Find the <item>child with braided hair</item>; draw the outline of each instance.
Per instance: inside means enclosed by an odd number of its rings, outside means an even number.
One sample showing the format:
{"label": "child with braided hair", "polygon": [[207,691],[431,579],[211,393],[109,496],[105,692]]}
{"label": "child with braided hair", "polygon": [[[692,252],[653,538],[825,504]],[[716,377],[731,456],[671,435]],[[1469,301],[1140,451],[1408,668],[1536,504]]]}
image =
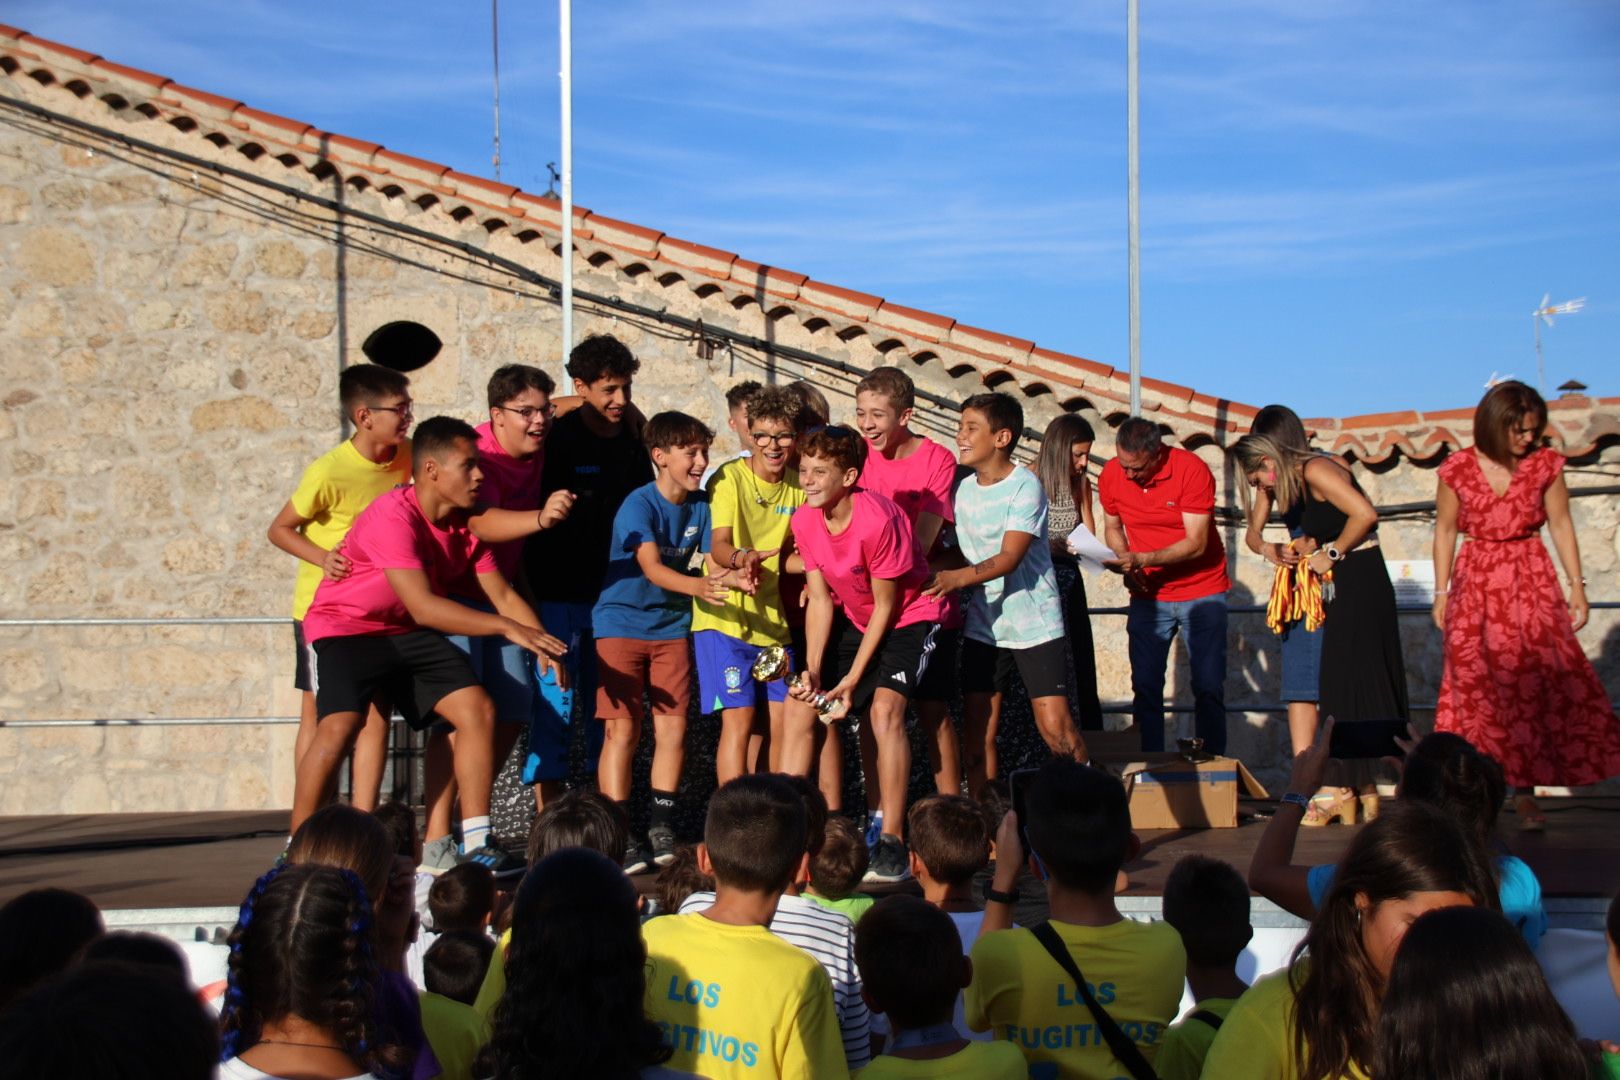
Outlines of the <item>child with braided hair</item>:
{"label": "child with braided hair", "polygon": [[229,937],[228,982],[221,1020],[221,1077],[225,1080],[267,1080],[293,1076],[323,1080],[389,1080],[409,1074],[410,1055],[375,1018],[380,973],[376,956],[372,907],[360,877],[351,870],[311,864],[275,867],[257,881],[241,906],[238,922]]}

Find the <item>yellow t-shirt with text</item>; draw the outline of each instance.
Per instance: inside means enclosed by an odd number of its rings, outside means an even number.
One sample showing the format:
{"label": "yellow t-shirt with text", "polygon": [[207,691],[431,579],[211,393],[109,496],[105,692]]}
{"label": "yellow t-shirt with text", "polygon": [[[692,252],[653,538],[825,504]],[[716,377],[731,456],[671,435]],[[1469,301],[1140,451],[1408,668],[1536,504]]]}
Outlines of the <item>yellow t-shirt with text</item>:
{"label": "yellow t-shirt with text", "polygon": [[760,926],[740,926],[718,923],[701,914],[656,917],[642,926],[649,960],[644,1008],[674,1051],[668,1067],[694,1072],[714,1080],[781,1077],[806,1080],[849,1076],[830,981],[817,959]]}
{"label": "yellow t-shirt with text", "polygon": [[[348,440],[315,460],[305,470],[290,500],[293,509],[308,522],[302,529],[304,537],[328,552],[342,540],[357,517],[375,498],[397,486],[411,482],[411,444],[407,438],[396,449],[391,460],[379,464],[366,459]],[[323,574],[321,567],[299,559],[294,591],[293,618],[303,619]]]}
{"label": "yellow t-shirt with text", "polygon": [[1210,998],[1198,1003],[1186,1018],[1171,1026],[1161,1041],[1154,1064],[1160,1080],[1199,1080],[1208,1051],[1218,1033],[1217,1029],[1201,1019],[1192,1019],[1192,1013],[1208,1012],[1222,1019],[1222,1025],[1236,1002],[1236,998]]}
{"label": "yellow t-shirt with text", "polygon": [[756,475],[749,466],[749,458],[740,458],[724,464],[709,481],[711,529],[731,528],[734,547],[779,552],[762,563],[759,586],[753,596],[733,589],[724,605],[694,599],[692,631],[716,630],[746,643],[762,647],[789,643],[790,633],[780,593],[781,548],[787,543],[792,514],[805,500],[796,470],[787,469],[782,480],[771,485]]}
{"label": "yellow t-shirt with text", "polygon": [[[973,979],[964,996],[966,1022],[974,1031],[990,1031],[995,1039],[1012,1043],[1022,1051],[1033,1079],[1106,1078],[1129,1075],[1108,1047],[1068,974],[1028,930],[1010,929],[981,936],[972,948]],[[1051,921],[1102,1006],[1151,1063],[1168,1026],[1178,1013],[1185,980],[1186,955],[1178,933],[1165,922],[1145,923],[1125,919],[1101,928]]]}
{"label": "yellow t-shirt with text", "polygon": [[[1205,1058],[1203,1076],[1223,1080],[1298,1080],[1301,1063],[1296,1053],[1293,1019],[1294,993],[1289,977],[1290,969],[1284,969],[1257,980],[1237,1001],[1227,1015]],[[1350,1080],[1366,1080],[1365,1071],[1353,1066],[1345,1076]]]}
{"label": "yellow t-shirt with text", "polygon": [[491,1032],[487,1023],[471,1005],[424,990],[418,995],[422,1025],[429,1044],[441,1066],[440,1080],[475,1080],[474,1065],[481,1050],[490,1040]]}
{"label": "yellow t-shirt with text", "polygon": [[1023,1055],[1009,1043],[970,1041],[965,1048],[947,1057],[927,1060],[901,1058],[886,1054],[873,1059],[870,1064],[856,1073],[856,1080],[1025,1080],[1028,1074]]}

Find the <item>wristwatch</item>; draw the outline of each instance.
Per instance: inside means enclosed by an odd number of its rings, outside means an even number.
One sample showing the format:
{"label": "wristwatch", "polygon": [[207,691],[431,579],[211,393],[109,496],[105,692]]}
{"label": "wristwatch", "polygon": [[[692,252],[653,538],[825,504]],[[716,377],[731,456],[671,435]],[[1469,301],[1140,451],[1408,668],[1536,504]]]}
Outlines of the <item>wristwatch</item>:
{"label": "wristwatch", "polygon": [[1016,888],[1006,892],[999,891],[991,887],[987,887],[984,893],[985,901],[990,902],[996,902],[1009,905],[1016,904],[1020,899],[1020,895]]}
{"label": "wristwatch", "polygon": [[1342,552],[1337,548],[1335,544],[1329,543],[1323,547],[1323,551],[1329,558],[1333,562],[1341,561],[1344,556]]}

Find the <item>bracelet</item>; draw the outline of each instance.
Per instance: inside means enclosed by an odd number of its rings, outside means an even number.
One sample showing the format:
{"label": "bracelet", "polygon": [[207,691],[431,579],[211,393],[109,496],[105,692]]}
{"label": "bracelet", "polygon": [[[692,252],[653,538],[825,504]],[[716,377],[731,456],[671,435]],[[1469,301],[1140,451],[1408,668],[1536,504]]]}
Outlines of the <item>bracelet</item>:
{"label": "bracelet", "polygon": [[1020,899],[1020,895],[1016,887],[1010,891],[1004,892],[997,890],[992,887],[986,887],[984,897],[987,902],[995,902],[1010,905],[1016,904]]}
{"label": "bracelet", "polygon": [[1297,792],[1290,791],[1283,794],[1280,800],[1281,804],[1290,804],[1299,806],[1308,810],[1311,804],[1310,796]]}
{"label": "bracelet", "polygon": [[728,560],[728,569],[735,570],[738,556],[747,554],[752,549],[742,548],[734,548],[732,555]]}
{"label": "bracelet", "polygon": [[1434,589],[1434,595],[1438,597],[1441,596],[1448,596],[1450,591],[1448,587],[1444,589]]}
{"label": "bracelet", "polygon": [[1570,588],[1574,588],[1577,584],[1583,587],[1588,583],[1586,578],[1582,577],[1577,579],[1566,577],[1565,580],[1566,587]]}

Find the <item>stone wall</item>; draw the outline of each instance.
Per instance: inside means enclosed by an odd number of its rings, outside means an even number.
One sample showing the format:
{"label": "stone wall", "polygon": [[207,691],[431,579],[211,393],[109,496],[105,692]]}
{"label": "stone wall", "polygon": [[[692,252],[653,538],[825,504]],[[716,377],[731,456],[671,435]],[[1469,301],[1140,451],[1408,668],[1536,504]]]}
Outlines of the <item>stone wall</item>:
{"label": "stone wall", "polygon": [[[548,291],[484,257],[489,254],[555,279],[561,264],[550,238],[482,227],[426,200],[244,156],[229,162],[260,177],[232,175],[84,130],[11,119],[0,127],[0,554],[0,613],[11,619],[279,617],[288,610],[293,564],[263,537],[306,463],[343,437],[335,391],[337,375],[372,329],[398,318],[424,323],[445,343],[439,357],[412,376],[419,418],[441,412],[481,420],[483,382],[498,364],[520,360],[558,370],[560,313]],[[138,627],[0,627],[0,719],[278,718],[297,714],[286,626],[162,624]],[[290,725],[240,724],[122,728],[0,728],[0,814],[277,807],[291,801]],[[582,301],[575,333],[614,332],[644,361],[634,392],[644,411],[678,407],[722,427],[725,387],[740,378],[812,378],[847,416],[855,373],[888,361],[894,342],[837,333],[764,295],[751,300],[632,261],[606,258],[584,243],[576,260],[576,287],[820,356],[815,365],[724,345],[702,360],[691,334],[643,315]],[[1615,499],[1576,500],[1592,599],[1618,599]],[[1274,698],[1276,657],[1257,616],[1234,620],[1230,702]],[[1272,779],[1287,739],[1274,716],[1235,717],[1234,749]],[[1432,468],[1395,457],[1392,469],[1360,472],[1375,502],[1432,499]],[[1423,618],[1402,621],[1416,702],[1432,702],[1438,675],[1437,635]],[[1115,703],[1129,698],[1122,618],[1096,616],[1102,695]],[[920,388],[955,402],[991,381],[923,352],[909,354]],[[1616,618],[1605,612],[1581,636],[1614,694],[1620,687]],[[1241,587],[1233,598],[1263,603],[1270,576],[1226,528]],[[1388,523],[1384,542],[1392,558],[1427,554],[1427,518]],[[136,123],[141,139],[195,155],[197,140],[166,124]],[[1614,483],[1620,453],[1612,444],[1571,482]],[[51,107],[105,124],[101,104],[51,90]],[[1044,386],[1027,398],[1030,425],[1040,429],[1058,407]],[[948,441],[955,417],[925,406],[924,430]],[[1218,470],[1228,502],[1239,496],[1208,436],[1198,452]],[[1092,588],[1094,606],[1124,603],[1117,581]],[[342,219],[315,200],[333,200],[379,220]],[[1111,420],[1087,410],[1100,432]]]}

